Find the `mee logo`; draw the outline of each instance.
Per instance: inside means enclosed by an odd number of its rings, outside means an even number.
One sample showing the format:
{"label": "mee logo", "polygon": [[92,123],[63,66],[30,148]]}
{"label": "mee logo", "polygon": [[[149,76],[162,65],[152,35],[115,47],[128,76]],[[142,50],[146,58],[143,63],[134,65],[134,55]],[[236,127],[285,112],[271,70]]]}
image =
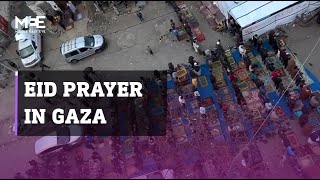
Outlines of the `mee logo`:
{"label": "mee logo", "polygon": [[37,16],[34,18],[30,17],[32,16],[27,16],[23,19],[19,19],[16,15],[15,17],[15,28],[18,32],[31,33],[44,33],[45,31],[45,23],[44,21],[46,17],[44,16]]}

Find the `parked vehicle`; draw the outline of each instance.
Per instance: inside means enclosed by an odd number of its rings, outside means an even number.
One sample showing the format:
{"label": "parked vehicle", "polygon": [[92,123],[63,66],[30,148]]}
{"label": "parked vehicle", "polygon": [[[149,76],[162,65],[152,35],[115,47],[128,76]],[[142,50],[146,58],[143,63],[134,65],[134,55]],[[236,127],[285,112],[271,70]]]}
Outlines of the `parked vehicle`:
{"label": "parked vehicle", "polygon": [[[41,138],[36,141],[35,146],[35,153],[40,157],[50,157],[55,155],[60,151],[67,148],[77,145],[83,142],[83,135],[82,137],[83,130],[81,126],[75,125],[69,125],[71,126],[64,127]],[[79,135],[77,136],[73,136],[74,134]]]}
{"label": "parked vehicle", "polygon": [[42,38],[40,33],[21,33],[17,32],[15,36],[16,41],[18,41],[18,50],[16,50],[17,54],[20,56],[22,63],[25,67],[30,67],[34,66],[42,60],[43,60],[42,43]]}
{"label": "parked vehicle", "polygon": [[63,43],[60,49],[60,52],[65,59],[68,63],[76,63],[85,58],[96,53],[100,53],[106,46],[106,42],[104,37],[100,35],[94,35],[90,36],[87,36],[79,37]]}

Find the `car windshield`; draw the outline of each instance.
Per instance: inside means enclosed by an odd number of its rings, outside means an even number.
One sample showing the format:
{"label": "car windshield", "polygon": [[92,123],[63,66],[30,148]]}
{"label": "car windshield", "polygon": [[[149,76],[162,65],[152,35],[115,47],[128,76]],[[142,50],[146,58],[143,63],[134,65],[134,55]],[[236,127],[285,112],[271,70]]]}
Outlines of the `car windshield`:
{"label": "car windshield", "polygon": [[65,127],[57,131],[57,141],[58,145],[63,145],[69,143],[70,139],[70,131],[68,127]]}
{"label": "car windshield", "polygon": [[19,51],[20,56],[22,59],[26,58],[30,56],[35,52],[33,47],[30,45],[25,48]]}
{"label": "car windshield", "polygon": [[84,38],[85,42],[85,46],[88,47],[93,47],[95,43],[94,41],[94,37],[92,36],[85,36]]}

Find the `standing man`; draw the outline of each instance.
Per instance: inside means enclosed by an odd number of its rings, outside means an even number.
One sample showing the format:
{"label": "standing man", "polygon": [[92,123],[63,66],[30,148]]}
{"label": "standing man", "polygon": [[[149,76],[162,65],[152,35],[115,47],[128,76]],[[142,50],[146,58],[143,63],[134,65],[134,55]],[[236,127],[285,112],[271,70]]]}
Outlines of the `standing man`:
{"label": "standing man", "polygon": [[151,48],[150,47],[149,45],[147,48],[147,49],[151,56],[152,55],[154,54]]}
{"label": "standing man", "polygon": [[175,24],[173,21],[173,19],[170,20],[171,28],[171,29],[175,30],[176,29]]}
{"label": "standing man", "polygon": [[252,39],[253,41],[254,46],[257,48],[258,35],[256,34],[255,34]]}
{"label": "standing man", "polygon": [[137,15],[142,23],[144,20],[144,19],[142,15],[140,11],[138,14],[137,12]]}

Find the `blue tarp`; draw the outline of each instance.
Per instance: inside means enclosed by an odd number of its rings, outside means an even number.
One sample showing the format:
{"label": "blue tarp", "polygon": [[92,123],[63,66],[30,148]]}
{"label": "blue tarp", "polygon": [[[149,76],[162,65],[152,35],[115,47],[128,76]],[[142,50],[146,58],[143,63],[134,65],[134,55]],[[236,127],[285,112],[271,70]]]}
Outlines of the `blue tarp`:
{"label": "blue tarp", "polygon": [[234,50],[231,52],[231,53],[236,63],[237,61],[237,63],[240,62],[242,60],[241,57],[241,55],[238,49]]}

